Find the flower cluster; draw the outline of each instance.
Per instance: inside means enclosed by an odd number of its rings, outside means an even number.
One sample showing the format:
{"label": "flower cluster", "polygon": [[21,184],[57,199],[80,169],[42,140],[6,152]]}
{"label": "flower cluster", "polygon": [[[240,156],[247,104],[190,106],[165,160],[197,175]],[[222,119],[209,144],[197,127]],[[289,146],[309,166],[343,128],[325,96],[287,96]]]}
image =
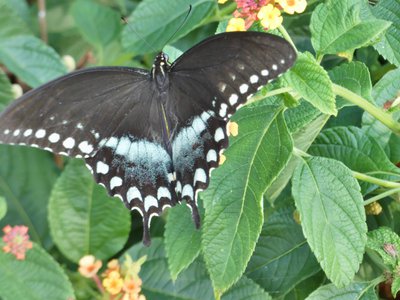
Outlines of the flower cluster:
{"label": "flower cluster", "polygon": [[29,236],[27,233],[29,228],[25,226],[16,226],[12,227],[8,225],[3,228],[4,235],[2,239],[6,245],[2,247],[4,252],[13,254],[18,260],[25,260],[25,255],[27,250],[32,248],[33,245],[31,241],[29,241]]}
{"label": "flower cluster", "polygon": [[[251,27],[254,22],[259,21],[262,26],[266,29],[274,29],[278,27],[282,24],[283,19],[281,15],[281,10],[288,14],[303,13],[307,5],[306,0],[235,0],[237,7],[234,13],[234,18],[230,19],[226,31],[244,31]],[[219,4],[224,4],[228,0],[219,0]]]}
{"label": "flower cluster", "polygon": [[140,294],[142,282],[138,275],[140,271],[141,266],[145,261],[147,257],[143,257],[136,261],[132,261],[131,257],[127,256],[126,255],[124,263],[120,266],[119,260],[114,259],[107,263],[107,268],[101,275],[102,281],[97,274],[102,265],[101,261],[96,259],[93,255],[88,255],[81,258],[79,262],[79,271],[81,275],[88,278],[92,278],[95,282],[98,288],[103,294],[108,295],[109,299],[134,300],[145,300],[145,296]]}

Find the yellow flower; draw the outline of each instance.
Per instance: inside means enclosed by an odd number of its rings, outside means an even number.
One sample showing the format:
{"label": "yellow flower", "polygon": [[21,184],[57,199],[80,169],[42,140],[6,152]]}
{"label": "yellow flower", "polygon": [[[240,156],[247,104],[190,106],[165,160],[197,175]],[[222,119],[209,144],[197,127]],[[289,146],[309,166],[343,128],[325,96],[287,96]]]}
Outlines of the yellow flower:
{"label": "yellow flower", "polygon": [[113,271],[108,274],[108,275],[103,281],[103,285],[107,292],[111,294],[111,295],[115,295],[119,293],[122,289],[124,283],[122,278],[120,277],[120,273],[117,271]]}
{"label": "yellow flower", "polygon": [[271,4],[262,7],[258,13],[257,16],[261,21],[262,26],[269,29],[275,29],[281,25],[283,20],[280,10],[275,7]]}
{"label": "yellow flower", "polygon": [[227,2],[229,0],[218,0],[218,1],[219,4],[223,4]]}
{"label": "yellow flower", "polygon": [[226,160],[226,156],[222,154],[221,153],[219,160],[219,165],[222,165]]}
{"label": "yellow flower", "polygon": [[234,137],[238,135],[238,129],[239,131],[238,124],[236,122],[230,121],[228,123],[228,134],[234,136]]}
{"label": "yellow flower", "polygon": [[88,278],[91,278],[97,274],[103,263],[99,260],[95,260],[97,259],[92,255],[86,255],[79,260],[79,268],[78,270],[81,275]]}
{"label": "yellow flower", "polygon": [[301,13],[305,11],[307,4],[306,0],[278,0],[279,4],[283,9],[286,13],[291,14],[297,13]]}
{"label": "yellow flower", "polygon": [[227,32],[236,31],[245,31],[245,23],[244,19],[240,18],[231,18],[228,23],[226,30]]}

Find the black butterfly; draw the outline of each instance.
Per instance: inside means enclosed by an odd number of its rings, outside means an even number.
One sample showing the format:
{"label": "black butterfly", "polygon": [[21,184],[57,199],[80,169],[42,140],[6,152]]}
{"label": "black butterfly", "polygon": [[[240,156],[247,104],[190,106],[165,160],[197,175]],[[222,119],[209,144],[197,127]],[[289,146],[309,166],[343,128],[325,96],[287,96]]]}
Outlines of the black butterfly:
{"label": "black butterfly", "polygon": [[110,195],[119,197],[130,210],[138,210],[143,217],[144,232],[143,240],[146,245],[150,242],[149,229],[151,218],[160,215],[164,209],[184,200],[191,209],[195,224],[199,228],[200,222],[196,201],[198,191],[205,189],[209,184],[210,171],[218,166],[221,151],[228,146],[226,125],[233,113],[258,89],[291,67],[297,55],[290,44],[280,37],[260,32],[230,32],[212,36],[187,51],[170,66],[167,56],[162,52],[156,57],[151,71],[125,67],[99,67],[80,70],[61,77],[27,93],[7,108],[0,116],[0,143],[27,145],[74,157],[83,157],[98,183],[106,187]]}

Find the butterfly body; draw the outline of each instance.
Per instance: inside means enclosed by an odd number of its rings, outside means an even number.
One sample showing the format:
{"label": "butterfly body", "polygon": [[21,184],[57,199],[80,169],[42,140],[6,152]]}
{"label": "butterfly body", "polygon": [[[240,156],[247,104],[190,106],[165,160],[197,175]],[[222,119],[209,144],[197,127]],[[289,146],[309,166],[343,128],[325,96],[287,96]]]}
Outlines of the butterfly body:
{"label": "butterfly body", "polygon": [[196,226],[201,226],[197,206],[197,193],[208,187],[211,169],[218,167],[221,151],[228,146],[227,123],[232,115],[258,89],[288,69],[294,62],[296,55],[289,43],[278,37],[259,32],[236,32],[220,34],[209,38],[190,49],[169,66],[167,54],[158,53],[150,71],[124,67],[100,67],[81,70],[66,75],[25,94],[0,114],[0,143],[29,145],[65,155],[84,158],[96,181],[107,189],[109,194],[120,198],[129,209],[139,211],[143,218],[144,242],[150,243],[149,230],[151,218],[160,215],[164,209],[184,200],[191,209]]}

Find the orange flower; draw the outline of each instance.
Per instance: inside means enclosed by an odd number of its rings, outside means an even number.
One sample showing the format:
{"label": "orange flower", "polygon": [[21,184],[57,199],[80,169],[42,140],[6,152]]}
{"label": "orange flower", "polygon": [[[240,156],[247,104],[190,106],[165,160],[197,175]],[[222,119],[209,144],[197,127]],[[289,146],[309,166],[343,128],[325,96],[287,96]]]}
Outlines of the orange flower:
{"label": "orange flower", "polygon": [[245,23],[244,19],[240,18],[231,18],[228,23],[226,30],[227,32],[236,31],[245,31]]}
{"label": "orange flower", "polygon": [[126,278],[124,282],[123,290],[127,293],[134,294],[138,295],[139,294],[141,290],[142,280],[139,278],[135,279],[131,278]]}
{"label": "orange flower", "polygon": [[266,28],[271,29],[275,29],[281,25],[283,20],[280,10],[272,5],[273,4],[269,4],[261,8],[257,15],[257,16],[261,21],[261,25]]}
{"label": "orange flower", "polygon": [[79,268],[78,270],[81,275],[85,277],[90,278],[94,277],[102,266],[102,264],[101,260],[96,260],[96,258],[92,255],[86,255],[79,260]]}
{"label": "orange flower", "polygon": [[116,271],[113,271],[108,274],[108,275],[103,281],[103,285],[107,292],[111,294],[111,295],[115,295],[119,293],[122,289],[124,283],[122,277],[121,279],[120,273]]}
{"label": "orange flower", "polygon": [[32,248],[33,245],[31,241],[29,241],[29,236],[27,233],[29,228],[25,226],[16,226],[12,227],[8,225],[3,228],[3,232],[6,234],[2,237],[6,245],[2,248],[4,252],[13,254],[19,261],[25,259],[25,255],[27,250]]}
{"label": "orange flower", "polygon": [[279,4],[283,9],[286,13],[291,14],[297,13],[301,13],[305,11],[307,4],[306,0],[278,0]]}

